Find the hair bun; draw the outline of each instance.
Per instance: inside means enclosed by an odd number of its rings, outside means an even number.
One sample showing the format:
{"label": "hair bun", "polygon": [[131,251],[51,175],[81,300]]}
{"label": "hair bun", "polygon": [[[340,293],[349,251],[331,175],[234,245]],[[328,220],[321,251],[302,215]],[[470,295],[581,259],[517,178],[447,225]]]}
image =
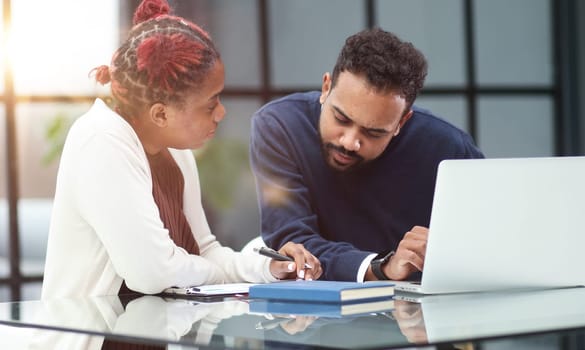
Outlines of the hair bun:
{"label": "hair bun", "polygon": [[136,10],[134,14],[133,21],[133,26],[138,24],[157,17],[161,15],[166,15],[170,13],[170,6],[166,0],[143,0],[139,6]]}
{"label": "hair bun", "polygon": [[101,65],[101,66],[95,68],[89,73],[91,74],[95,74],[95,78],[97,82],[103,85],[107,84],[111,81],[111,77],[110,73],[109,66],[105,65]]}

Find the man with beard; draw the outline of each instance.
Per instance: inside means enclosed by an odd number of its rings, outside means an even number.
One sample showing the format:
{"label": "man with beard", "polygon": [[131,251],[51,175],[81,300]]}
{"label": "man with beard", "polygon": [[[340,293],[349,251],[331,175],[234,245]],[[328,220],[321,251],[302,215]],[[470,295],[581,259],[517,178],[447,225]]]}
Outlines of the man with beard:
{"label": "man with beard", "polygon": [[427,64],[423,55],[411,44],[382,29],[376,28],[362,31],[347,38],[332,73],[324,73],[321,91],[293,94],[268,103],[253,115],[250,150],[252,168],[256,178],[262,225],[262,237],[268,246],[277,249],[290,240],[302,244],[322,262],[323,279],[358,281],[382,279],[400,280],[413,278],[423,270],[432,202],[438,164],[445,159],[484,158],[468,134],[427,111],[412,105],[427,75]]}

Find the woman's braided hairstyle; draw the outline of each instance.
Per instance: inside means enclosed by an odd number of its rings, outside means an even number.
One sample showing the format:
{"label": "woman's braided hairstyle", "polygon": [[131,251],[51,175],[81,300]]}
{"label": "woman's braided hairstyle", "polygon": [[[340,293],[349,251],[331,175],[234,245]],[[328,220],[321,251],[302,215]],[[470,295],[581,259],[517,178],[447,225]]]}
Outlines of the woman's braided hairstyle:
{"label": "woman's braided hairstyle", "polygon": [[220,60],[220,56],[208,33],[195,24],[182,18],[170,14],[171,10],[167,0],[143,0],[135,12],[133,19],[133,27],[125,41],[113,56],[110,66],[104,65],[93,69],[97,81],[103,85],[111,82],[111,90],[116,106],[123,116],[132,116],[158,102],[181,106],[187,93],[196,90],[216,62]]}

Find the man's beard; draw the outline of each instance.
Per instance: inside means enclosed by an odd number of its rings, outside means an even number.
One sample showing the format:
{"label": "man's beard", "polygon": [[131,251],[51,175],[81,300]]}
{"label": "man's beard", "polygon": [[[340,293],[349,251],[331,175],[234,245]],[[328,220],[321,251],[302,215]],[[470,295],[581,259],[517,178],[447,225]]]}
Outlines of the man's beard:
{"label": "man's beard", "polygon": [[[362,167],[365,163],[364,158],[359,155],[355,152],[346,150],[343,146],[337,146],[331,143],[327,143],[321,142],[323,156],[326,163],[333,169],[340,172],[352,172]],[[348,157],[355,159],[356,161],[350,165],[346,166],[340,164],[336,166],[330,163],[337,164],[332,154],[334,152],[338,152]]]}

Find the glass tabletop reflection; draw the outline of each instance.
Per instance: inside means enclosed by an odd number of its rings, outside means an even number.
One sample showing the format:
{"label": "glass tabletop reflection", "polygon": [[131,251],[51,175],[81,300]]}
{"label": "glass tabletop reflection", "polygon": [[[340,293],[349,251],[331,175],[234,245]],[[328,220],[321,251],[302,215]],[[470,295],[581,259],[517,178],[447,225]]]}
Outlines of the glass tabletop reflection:
{"label": "glass tabletop reflection", "polygon": [[190,299],[145,295],[111,296],[0,303],[0,324],[28,328],[27,341],[31,349],[61,348],[76,349],[101,349],[110,340],[130,343],[153,344],[178,344],[186,347],[233,348],[240,349],[302,347],[313,348],[370,349],[417,346],[509,337],[573,330],[585,329],[585,288],[565,288],[561,289],[454,294],[421,297],[405,294],[396,294],[393,309],[341,317],[305,312],[301,314],[256,312],[249,307],[255,301],[246,298]]}

